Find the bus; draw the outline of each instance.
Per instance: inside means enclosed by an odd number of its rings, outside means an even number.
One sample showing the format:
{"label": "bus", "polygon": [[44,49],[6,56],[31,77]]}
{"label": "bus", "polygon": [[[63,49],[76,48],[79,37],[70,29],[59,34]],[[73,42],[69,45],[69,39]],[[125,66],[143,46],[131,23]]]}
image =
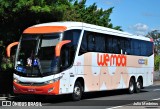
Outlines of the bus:
{"label": "bus", "polygon": [[13,89],[15,94],[22,94],[45,95],[50,95],[71,94],[74,101],[75,100],[80,100],[84,92],[101,91],[123,89],[127,89],[129,93],[136,93],[140,92],[142,88],[149,86],[153,84],[154,61],[153,44],[153,39],[142,36],[133,35],[128,33],[111,29],[104,27],[94,25],[81,22],[54,22],[50,23],[45,23],[32,26],[24,30],[19,42],[15,42],[11,44],[7,47],[7,55],[10,56],[11,48],[18,44],[15,59],[15,70],[13,79]]}

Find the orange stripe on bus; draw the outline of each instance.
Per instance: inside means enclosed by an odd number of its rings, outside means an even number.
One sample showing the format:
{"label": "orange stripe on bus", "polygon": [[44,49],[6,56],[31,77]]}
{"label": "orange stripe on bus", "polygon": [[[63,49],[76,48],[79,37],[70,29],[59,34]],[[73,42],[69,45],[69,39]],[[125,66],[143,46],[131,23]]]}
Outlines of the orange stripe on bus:
{"label": "orange stripe on bus", "polygon": [[56,56],[60,56],[61,48],[63,45],[71,42],[70,40],[65,40],[60,42],[56,45],[55,52]]}
{"label": "orange stripe on bus", "polygon": [[23,33],[29,33],[36,34],[49,33],[58,32],[62,32],[66,30],[68,28],[64,26],[42,26],[40,27],[30,27],[26,29],[25,29]]}
{"label": "orange stripe on bus", "polygon": [[18,42],[14,42],[10,44],[9,44],[6,49],[7,55],[7,57],[10,57],[11,48],[14,46],[18,45],[20,43]]}

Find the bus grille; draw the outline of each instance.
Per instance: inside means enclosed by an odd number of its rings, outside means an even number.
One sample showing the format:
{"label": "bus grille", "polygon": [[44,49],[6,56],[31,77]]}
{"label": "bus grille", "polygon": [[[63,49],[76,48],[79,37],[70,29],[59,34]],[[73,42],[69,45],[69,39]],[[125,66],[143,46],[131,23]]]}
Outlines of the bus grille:
{"label": "bus grille", "polygon": [[42,86],[46,85],[44,82],[40,83],[36,83],[28,82],[20,82],[18,83],[24,86]]}

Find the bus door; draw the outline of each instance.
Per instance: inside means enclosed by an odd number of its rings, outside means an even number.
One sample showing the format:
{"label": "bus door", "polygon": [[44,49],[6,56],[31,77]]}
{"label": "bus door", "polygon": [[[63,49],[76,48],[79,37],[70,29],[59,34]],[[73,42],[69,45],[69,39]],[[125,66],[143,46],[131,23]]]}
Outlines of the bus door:
{"label": "bus door", "polygon": [[69,87],[74,85],[72,82],[72,80],[70,82],[70,79],[75,79],[74,78],[76,73],[75,72],[75,67],[73,66],[74,54],[75,52],[72,45],[71,47],[70,44],[67,44],[63,46],[61,50],[61,61],[60,68],[63,75],[63,80],[62,78],[63,82],[63,89],[65,89],[61,92],[68,93],[69,91]]}

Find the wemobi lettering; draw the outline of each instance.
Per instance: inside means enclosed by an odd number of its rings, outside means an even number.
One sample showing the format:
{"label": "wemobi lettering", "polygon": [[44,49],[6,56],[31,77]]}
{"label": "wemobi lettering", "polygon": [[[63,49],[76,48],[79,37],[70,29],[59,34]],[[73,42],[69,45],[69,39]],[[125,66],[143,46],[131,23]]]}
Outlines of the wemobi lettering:
{"label": "wemobi lettering", "polygon": [[100,66],[114,66],[112,65],[119,66],[126,66],[126,61],[127,57],[125,55],[119,54],[118,55],[114,54],[111,55],[107,54],[99,54],[98,52],[97,57],[97,64]]}

